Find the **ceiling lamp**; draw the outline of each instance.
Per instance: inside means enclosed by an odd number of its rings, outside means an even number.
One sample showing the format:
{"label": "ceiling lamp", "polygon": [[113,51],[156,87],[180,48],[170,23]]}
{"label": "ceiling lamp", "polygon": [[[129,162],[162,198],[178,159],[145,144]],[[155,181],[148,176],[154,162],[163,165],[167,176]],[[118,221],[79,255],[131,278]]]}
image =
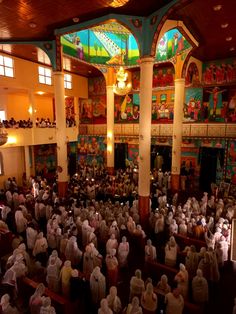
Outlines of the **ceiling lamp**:
{"label": "ceiling lamp", "polygon": [[126,95],[130,92],[132,87],[131,83],[126,83],[128,77],[128,73],[123,70],[125,69],[121,66],[119,69],[118,73],[117,71],[116,77],[117,83],[113,85],[113,92],[118,95],[122,96]]}
{"label": "ceiling lamp", "polygon": [[231,41],[232,39],[231,35],[230,37],[229,35],[227,38],[226,36],[226,41]]}
{"label": "ceiling lamp", "polygon": [[115,8],[124,6],[125,5],[130,1],[128,0],[110,0],[108,4],[110,6]]}
{"label": "ceiling lamp", "polygon": [[223,23],[222,25],[221,23],[221,28],[223,28],[223,29],[228,27],[229,24],[227,23]]}

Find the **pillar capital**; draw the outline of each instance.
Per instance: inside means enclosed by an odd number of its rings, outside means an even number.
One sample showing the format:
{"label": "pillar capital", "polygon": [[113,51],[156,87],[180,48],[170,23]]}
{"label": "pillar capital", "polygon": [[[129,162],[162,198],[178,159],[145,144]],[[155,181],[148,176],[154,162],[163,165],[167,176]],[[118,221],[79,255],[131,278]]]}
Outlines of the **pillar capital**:
{"label": "pillar capital", "polygon": [[151,56],[144,56],[140,58],[140,64],[147,63],[152,63],[153,65],[155,58]]}
{"label": "pillar capital", "polygon": [[178,78],[174,80],[175,83],[180,84],[185,84],[185,79],[183,78]]}

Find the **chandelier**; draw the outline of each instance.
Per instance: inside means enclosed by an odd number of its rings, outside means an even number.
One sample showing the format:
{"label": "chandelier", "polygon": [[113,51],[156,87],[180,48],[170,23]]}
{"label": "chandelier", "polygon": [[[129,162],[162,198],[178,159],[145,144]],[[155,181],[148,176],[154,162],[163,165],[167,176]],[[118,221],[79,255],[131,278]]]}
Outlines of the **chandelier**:
{"label": "chandelier", "polygon": [[3,132],[0,128],[0,146],[1,146],[7,143],[8,138],[8,134],[4,131]]}
{"label": "chandelier", "polygon": [[117,7],[121,7],[125,5],[125,4],[129,2],[129,0],[110,0],[108,5],[115,8]]}
{"label": "chandelier", "polygon": [[116,94],[121,96],[126,95],[130,92],[132,87],[131,83],[126,83],[128,77],[128,73],[123,70],[125,69],[121,66],[118,71],[116,75],[116,77],[117,83],[113,85],[113,92]]}

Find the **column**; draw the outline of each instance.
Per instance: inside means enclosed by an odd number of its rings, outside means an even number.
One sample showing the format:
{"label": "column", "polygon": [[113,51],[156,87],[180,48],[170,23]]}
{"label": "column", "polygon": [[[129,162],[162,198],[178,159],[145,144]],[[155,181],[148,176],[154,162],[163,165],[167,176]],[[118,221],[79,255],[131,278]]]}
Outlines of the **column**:
{"label": "column", "polygon": [[140,68],[140,108],[139,131],[139,212],[142,225],[146,226],[148,219],[149,215],[150,199],[150,161],[151,139],[151,121],[152,99],[152,91],[153,69],[153,65],[154,59],[150,57],[146,57],[141,59]]}
{"label": "column", "polygon": [[54,87],[55,103],[56,125],[56,131],[57,153],[58,179],[58,193],[60,197],[64,197],[66,193],[67,189],[68,177],[67,152],[66,129],[66,122],[65,101],[64,78],[64,72],[53,72],[54,82]]}
{"label": "column", "polygon": [[114,94],[113,90],[114,74],[114,69],[112,68],[108,68],[108,71],[106,79],[107,79],[106,83],[107,83],[106,89],[107,95],[107,144],[107,169],[110,174],[114,174]]}
{"label": "column", "polygon": [[25,164],[25,168],[26,178],[28,182],[28,178],[29,180],[31,174],[30,163],[30,147],[28,146],[24,146],[24,150]]}
{"label": "column", "polygon": [[77,96],[74,96],[74,103],[75,117],[76,127],[79,131],[79,105],[78,101],[79,101]]}
{"label": "column", "polygon": [[174,110],[173,131],[172,142],[173,140],[172,147],[172,156],[171,179],[171,183],[172,189],[173,191],[177,191],[179,189],[180,181],[181,156],[182,131],[183,115],[184,96],[185,90],[185,79],[181,78],[175,80],[175,91]]}
{"label": "column", "polygon": [[28,108],[30,115],[30,117],[33,123],[33,127],[35,127],[36,126],[35,121],[36,120],[35,117],[35,98],[34,91],[30,90],[29,93],[29,110]]}

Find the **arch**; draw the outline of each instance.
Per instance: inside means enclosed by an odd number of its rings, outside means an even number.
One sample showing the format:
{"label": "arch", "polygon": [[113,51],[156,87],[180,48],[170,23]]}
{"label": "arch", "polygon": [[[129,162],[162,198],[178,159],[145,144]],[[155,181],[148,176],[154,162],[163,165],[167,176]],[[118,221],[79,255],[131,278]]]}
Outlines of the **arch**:
{"label": "arch", "polygon": [[125,27],[122,24],[115,21],[106,21],[106,24],[99,24],[90,28],[81,30],[73,33],[69,33],[61,36],[61,43],[63,47],[63,52],[66,54],[77,58],[83,62],[93,64],[107,66],[128,65],[136,65],[139,58],[139,50],[138,43],[133,34]]}

